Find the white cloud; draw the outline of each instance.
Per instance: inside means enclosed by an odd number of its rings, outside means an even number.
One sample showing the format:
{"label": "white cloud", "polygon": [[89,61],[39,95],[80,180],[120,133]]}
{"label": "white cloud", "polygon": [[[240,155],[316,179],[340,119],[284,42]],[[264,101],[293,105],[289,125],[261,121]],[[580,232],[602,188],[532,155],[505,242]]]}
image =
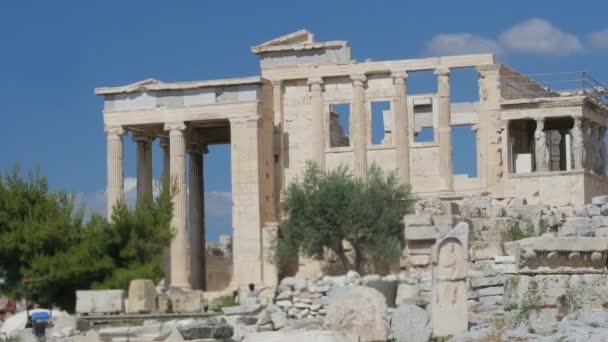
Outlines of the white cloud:
{"label": "white cloud", "polygon": [[[500,34],[498,38],[486,37],[470,33],[442,33],[434,36],[425,46],[425,55],[433,56],[466,54],[492,52],[498,55],[504,55],[509,52],[538,54],[558,56],[563,57],[586,50],[581,41],[576,35],[564,32],[554,26],[547,20],[538,18],[533,18],[517,24],[509,28]],[[597,49],[608,49],[608,30],[590,34],[589,45]]]}
{"label": "white cloud", "polygon": [[511,51],[517,52],[563,56],[567,56],[571,54],[583,51],[584,47],[578,37],[572,34],[563,32],[545,19],[533,18],[515,25],[501,34],[499,38],[500,43],[507,49]]}
{"label": "white cloud", "polygon": [[432,56],[459,55],[463,54],[486,53],[494,53],[498,54],[502,53],[502,48],[495,40],[468,33],[452,33],[450,34],[440,34],[433,37],[431,41],[426,44],[425,49],[425,55]]}
{"label": "white cloud", "polygon": [[593,32],[588,35],[588,44],[591,49],[598,50],[608,50],[608,29],[604,29],[606,30],[595,32]]}

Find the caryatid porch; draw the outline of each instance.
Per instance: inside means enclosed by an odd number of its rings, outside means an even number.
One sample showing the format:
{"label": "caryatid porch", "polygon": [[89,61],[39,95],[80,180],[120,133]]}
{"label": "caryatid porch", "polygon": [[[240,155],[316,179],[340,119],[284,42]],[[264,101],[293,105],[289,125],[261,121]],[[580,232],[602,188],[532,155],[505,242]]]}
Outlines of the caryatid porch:
{"label": "caryatid porch", "polygon": [[[152,142],[158,139],[164,152],[163,173],[169,176],[176,193],[173,198],[174,210],[171,224],[175,234],[170,247],[170,286],[188,289],[205,289],[205,268],[203,158],[208,144],[231,143],[233,222],[233,238],[234,274],[231,286],[238,286],[251,283],[261,285],[275,282],[276,273],[262,250],[273,237],[276,225],[272,145],[272,109],[265,107],[261,96],[272,97],[272,86],[258,77],[236,79],[166,84],[155,80],[148,80],[122,87],[96,88],[96,94],[104,96],[104,124],[107,137],[108,217],[111,218],[113,205],[123,199],[124,168],[123,164],[124,136],[131,131],[137,146],[137,189],[138,199],[152,194]],[[186,155],[189,159],[189,172],[186,171]],[[188,221],[191,230],[188,237]]]}

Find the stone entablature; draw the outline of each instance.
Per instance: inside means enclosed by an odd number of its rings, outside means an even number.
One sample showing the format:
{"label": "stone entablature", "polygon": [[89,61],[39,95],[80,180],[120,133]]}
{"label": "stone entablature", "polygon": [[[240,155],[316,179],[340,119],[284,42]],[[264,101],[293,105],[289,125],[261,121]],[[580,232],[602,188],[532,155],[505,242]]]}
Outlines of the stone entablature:
{"label": "stone entablature", "polygon": [[583,237],[535,237],[518,241],[519,249],[516,263],[518,266],[517,272],[524,274],[552,274],[556,273],[567,274],[602,273],[608,273],[606,262],[608,254],[608,244],[606,240],[601,238]]}

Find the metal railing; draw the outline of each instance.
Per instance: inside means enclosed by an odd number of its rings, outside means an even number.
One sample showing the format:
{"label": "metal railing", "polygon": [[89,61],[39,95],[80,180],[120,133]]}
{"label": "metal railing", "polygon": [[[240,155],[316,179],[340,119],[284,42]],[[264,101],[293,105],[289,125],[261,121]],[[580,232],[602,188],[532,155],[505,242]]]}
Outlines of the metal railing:
{"label": "metal railing", "polygon": [[594,99],[604,106],[608,106],[608,88],[584,71],[570,72],[548,73],[526,75],[520,74],[505,76],[501,76],[501,83],[503,98],[508,99],[533,98],[546,97],[555,97],[567,95],[585,95]]}

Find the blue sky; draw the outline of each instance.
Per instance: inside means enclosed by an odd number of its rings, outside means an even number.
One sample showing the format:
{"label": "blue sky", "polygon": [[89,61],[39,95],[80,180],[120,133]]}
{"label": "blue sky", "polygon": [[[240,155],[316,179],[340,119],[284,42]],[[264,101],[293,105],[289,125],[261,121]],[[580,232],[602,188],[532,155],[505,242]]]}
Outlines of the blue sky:
{"label": "blue sky", "polygon": [[[248,49],[253,45],[302,28],[311,30],[318,40],[350,40],[355,60],[379,60],[413,58],[431,55],[491,51],[498,52],[500,60],[525,73],[587,70],[597,79],[608,81],[608,25],[605,20],[608,2],[599,1],[587,7],[571,2],[541,1],[437,1],[417,2],[395,1],[141,1],[21,1],[0,2],[0,112],[3,128],[0,137],[0,169],[5,169],[17,161],[27,170],[39,165],[43,174],[48,176],[52,188],[76,192],[87,198],[99,198],[106,184],[105,137],[103,132],[101,99],[93,94],[94,87],[120,85],[148,78],[155,78],[168,82],[259,75],[258,59]],[[206,190],[218,194],[209,200],[219,207],[230,188],[228,147],[213,148],[205,160]],[[135,147],[129,138],[125,147],[126,177],[135,176]],[[229,230],[226,211],[219,213],[208,226],[212,233]],[[160,170],[160,152],[155,146],[155,174]]]}

